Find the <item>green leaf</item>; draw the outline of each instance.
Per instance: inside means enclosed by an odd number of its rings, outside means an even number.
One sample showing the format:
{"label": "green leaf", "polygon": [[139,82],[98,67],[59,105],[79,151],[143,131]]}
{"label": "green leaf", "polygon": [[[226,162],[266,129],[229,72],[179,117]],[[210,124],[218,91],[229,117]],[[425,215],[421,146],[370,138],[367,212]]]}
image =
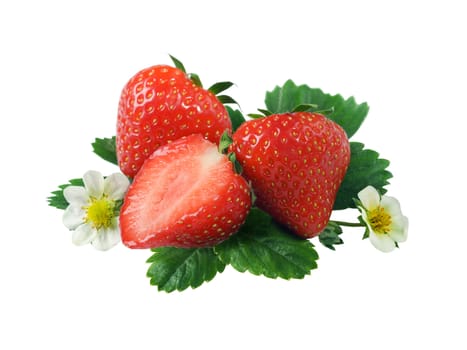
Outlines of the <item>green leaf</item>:
{"label": "green leaf", "polygon": [[49,206],[51,206],[63,210],[67,208],[69,204],[66,200],[63,194],[63,190],[67,187],[71,185],[78,186],[84,186],[83,180],[81,179],[75,178],[77,179],[73,179],[69,180],[69,183],[58,186],[59,190],[58,190],[51,192],[52,195],[47,198]]}
{"label": "green leaf", "polygon": [[155,253],[146,261],[151,264],[146,274],[150,279],[150,284],[157,286],[159,291],[171,292],[176,290],[183,291],[189,287],[196,288],[205,282],[212,280],[218,272],[223,272],[225,265],[215,254],[213,248],[208,248],[188,249],[168,247],[151,249]]}
{"label": "green leaf", "polygon": [[232,124],[232,129],[234,133],[242,123],[246,121],[244,117],[240,111],[232,109],[230,106],[225,106],[226,109],[228,113]]}
{"label": "green leaf", "polygon": [[390,163],[388,160],[379,158],[379,154],[375,151],[368,149],[364,149],[363,143],[354,142],[350,142],[351,154],[351,160],[347,172],[339,189],[334,206],[334,210],[337,210],[356,207],[354,200],[357,196],[358,192],[369,185],[374,187],[382,194],[386,193],[385,185],[389,184],[388,180],[393,176],[387,169]]}
{"label": "green leaf", "polygon": [[336,250],[335,249],[334,245],[339,245],[344,243],[342,239],[339,236],[343,233],[342,229],[337,223],[330,221],[323,231],[320,233],[318,237],[321,244],[322,244],[326,247],[332,250]]}
{"label": "green leaf", "polygon": [[176,68],[180,69],[182,71],[186,74],[186,70],[182,62],[173,56],[171,55],[169,55]]}
{"label": "green leaf", "polygon": [[255,275],[263,275],[270,278],[278,278],[289,279],[293,278],[300,279],[309,274],[311,270],[317,268],[318,255],[310,241],[298,238],[273,222],[269,215],[257,208],[253,208],[250,213],[245,223],[237,233],[214,248],[222,261],[226,264],[230,264],[237,270],[241,272],[248,271]]}
{"label": "green leaf", "polygon": [[116,152],[116,137],[114,136],[110,138],[96,138],[92,145],[94,153],[95,153],[103,159],[113,164],[118,165],[118,162]]}
{"label": "green leaf", "polygon": [[357,104],[353,97],[345,99],[340,95],[330,95],[317,88],[311,88],[306,85],[297,86],[293,81],[289,80],[282,87],[276,86],[274,90],[266,93],[265,103],[268,110],[274,113],[281,113],[290,112],[300,105],[314,104],[319,106],[318,110],[328,110],[333,108],[333,111],[326,116],[339,124],[346,132],[349,138],[355,134],[363,122],[369,110],[367,103]]}
{"label": "green leaf", "polygon": [[210,88],[209,86],[208,91],[212,92],[215,96],[216,95],[226,90],[232,86],[234,84],[231,82],[225,81],[227,82],[220,82],[213,84]]}

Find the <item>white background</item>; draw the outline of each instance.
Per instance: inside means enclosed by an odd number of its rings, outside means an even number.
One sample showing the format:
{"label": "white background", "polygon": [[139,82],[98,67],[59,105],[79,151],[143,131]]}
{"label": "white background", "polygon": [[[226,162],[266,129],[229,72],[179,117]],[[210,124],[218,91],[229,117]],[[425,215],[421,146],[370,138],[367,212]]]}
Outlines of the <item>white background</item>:
{"label": "white background", "polygon": [[[466,24],[462,1],[341,1],[176,1],[3,1],[0,6],[0,170],[1,184],[0,299],[0,349],[108,349],[112,348],[297,349],[406,349],[423,348],[466,349],[467,343],[465,332],[467,307],[466,269],[465,176],[461,168],[465,158],[464,123],[466,115]],[[132,251],[121,246],[103,254],[90,247],[73,247],[68,230],[61,224],[61,211],[47,206],[46,198],[56,186],[93,168],[107,174],[119,170],[92,154],[90,143],[96,138],[114,135],[119,91],[133,73],[147,66],[161,63],[170,64],[169,53],[181,59],[190,72],[197,72],[207,86],[216,81],[231,80],[237,84],[230,92],[247,114],[263,106],[264,93],[288,79],[370,103],[370,113],[360,131],[353,137],[391,161],[392,178],[388,194],[397,197],[410,221],[409,240],[397,251],[386,255],[375,250],[358,229],[345,230],[345,244],[332,252],[318,244],[319,268],[302,281],[271,280],[237,272],[230,268],[210,282],[195,290],[168,294],[156,291],[145,276],[149,251]],[[356,218],[356,212],[349,211],[338,218]]]}

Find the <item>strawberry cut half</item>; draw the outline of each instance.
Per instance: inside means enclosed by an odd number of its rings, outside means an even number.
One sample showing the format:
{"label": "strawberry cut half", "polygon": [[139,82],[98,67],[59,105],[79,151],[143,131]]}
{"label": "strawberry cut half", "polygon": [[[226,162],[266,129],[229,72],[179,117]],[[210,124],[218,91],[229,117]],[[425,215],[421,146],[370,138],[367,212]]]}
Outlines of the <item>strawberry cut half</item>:
{"label": "strawberry cut half", "polygon": [[174,141],[157,149],[146,161],[136,176],[127,193],[120,214],[120,229],[123,243],[130,248],[152,248],[166,246],[185,248],[204,247],[212,246],[226,239],[238,230],[245,220],[251,205],[250,190],[246,180],[234,172],[232,164],[225,155],[218,152],[217,145],[205,139],[198,133]]}

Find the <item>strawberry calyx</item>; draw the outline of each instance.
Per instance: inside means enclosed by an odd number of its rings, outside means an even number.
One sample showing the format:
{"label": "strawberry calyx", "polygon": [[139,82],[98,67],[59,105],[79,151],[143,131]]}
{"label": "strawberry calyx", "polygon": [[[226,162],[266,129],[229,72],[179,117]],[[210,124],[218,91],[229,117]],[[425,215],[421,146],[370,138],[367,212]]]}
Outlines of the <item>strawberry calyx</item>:
{"label": "strawberry calyx", "polygon": [[[217,82],[210,86],[207,90],[214,94],[217,98],[222,104],[233,104],[240,105],[233,98],[227,95],[218,95],[229,88],[235,84],[226,80],[221,82]],[[187,73],[186,69],[182,62],[178,59],[171,55],[169,55],[176,68],[180,70],[187,75],[187,76],[197,87],[204,88],[200,78],[198,74],[194,73]]]}
{"label": "strawberry calyx", "polygon": [[311,104],[301,104],[296,106],[292,111],[293,112],[303,112],[315,110],[318,106],[317,104],[313,104],[309,103]]}
{"label": "strawberry calyx", "polygon": [[232,145],[233,141],[233,139],[228,130],[225,130],[223,134],[221,136],[219,143],[218,150],[221,154],[225,154],[229,160],[233,165],[234,170],[237,174],[241,175],[243,171],[241,164],[237,161],[236,154],[230,150],[230,146]]}
{"label": "strawberry calyx", "polygon": [[257,119],[272,115],[273,113],[266,109],[259,109],[258,107],[257,111],[261,113],[252,113],[248,114],[249,117],[253,119]]}
{"label": "strawberry calyx", "polygon": [[221,136],[219,143],[218,148],[219,153],[223,154],[227,154],[230,146],[233,142],[233,139],[228,130],[225,130]]}
{"label": "strawberry calyx", "polygon": [[314,113],[321,114],[328,117],[328,116],[334,112],[334,106],[332,106],[328,108],[323,109],[319,109],[319,105],[315,104],[308,103],[306,104],[301,104],[296,106],[292,111],[292,113],[301,112],[309,112]]}
{"label": "strawberry calyx", "polygon": [[[298,105],[289,112],[291,113],[304,112],[308,112],[321,114],[327,116],[328,116],[334,112],[334,107],[332,107],[324,109],[319,109],[319,105],[310,103],[305,103],[307,104],[300,104]],[[266,109],[262,109],[258,108],[257,111],[261,113],[252,113],[247,115],[253,119],[257,119],[269,116],[273,114],[275,114]]]}
{"label": "strawberry calyx", "polygon": [[[225,130],[220,139],[219,143],[218,150],[221,154],[225,154],[230,162],[232,163],[235,173],[242,175],[243,171],[243,167],[237,159],[236,153],[232,150],[231,146],[234,141],[231,135],[228,130]],[[252,208],[256,201],[257,197],[254,192],[252,182],[248,181],[250,192],[251,202]]]}
{"label": "strawberry calyx", "polygon": [[313,104],[310,104],[306,105],[299,105],[293,109],[293,112],[305,112],[316,113],[321,114],[327,117],[334,112],[334,106],[327,108],[321,109],[317,109],[320,107],[317,105]]}

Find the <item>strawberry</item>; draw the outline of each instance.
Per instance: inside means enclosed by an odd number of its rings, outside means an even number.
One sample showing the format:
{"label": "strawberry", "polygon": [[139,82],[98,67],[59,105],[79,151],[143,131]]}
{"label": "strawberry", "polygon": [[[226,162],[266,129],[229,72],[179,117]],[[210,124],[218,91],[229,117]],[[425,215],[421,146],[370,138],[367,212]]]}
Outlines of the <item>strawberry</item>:
{"label": "strawberry", "polygon": [[180,139],[160,147],[149,157],[135,177],[127,192],[120,214],[120,227],[123,244],[131,248],[151,248],[165,246],[188,248],[212,246],[226,239],[235,232],[245,220],[251,205],[250,190],[245,179],[233,171],[233,165],[224,154],[219,153],[215,144],[206,140],[198,133]]}
{"label": "strawberry", "polygon": [[255,205],[267,212],[279,222],[287,226],[301,237],[310,238],[319,234],[328,223],[338,189],[344,177],[350,160],[350,151],[349,142],[345,132],[340,126],[323,115],[309,112],[298,112],[272,115],[258,119],[250,120],[241,125],[233,135],[233,142],[230,149],[236,154],[236,159],[243,168],[243,175],[250,181],[256,197]]}
{"label": "strawberry", "polygon": [[219,99],[210,91],[196,85],[182,69],[164,65],[157,65],[142,70],[132,77],[125,86],[122,91],[119,103],[116,141],[118,162],[122,172],[129,177],[134,177],[146,159],[159,147],[170,141],[195,133],[201,134],[207,139],[218,144],[221,134],[226,130],[231,131],[232,127],[227,111]]}

